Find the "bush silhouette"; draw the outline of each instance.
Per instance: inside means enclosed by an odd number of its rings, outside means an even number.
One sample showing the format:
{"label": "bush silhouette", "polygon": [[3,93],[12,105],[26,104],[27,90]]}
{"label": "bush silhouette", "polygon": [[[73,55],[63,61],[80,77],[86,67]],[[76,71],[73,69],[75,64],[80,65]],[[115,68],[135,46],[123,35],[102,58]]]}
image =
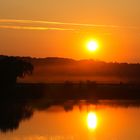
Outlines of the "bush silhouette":
{"label": "bush silhouette", "polygon": [[33,70],[33,65],[31,63],[16,57],[12,57],[2,56],[4,57],[0,57],[0,86],[7,85],[11,85],[16,84],[18,76],[19,77],[25,77],[23,76],[28,75],[32,74]]}

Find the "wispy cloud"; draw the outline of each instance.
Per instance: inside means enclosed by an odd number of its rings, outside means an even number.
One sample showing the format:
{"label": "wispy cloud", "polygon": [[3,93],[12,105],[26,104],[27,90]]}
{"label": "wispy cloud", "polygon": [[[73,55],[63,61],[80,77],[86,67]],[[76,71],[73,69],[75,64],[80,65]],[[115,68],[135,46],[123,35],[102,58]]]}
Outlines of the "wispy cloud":
{"label": "wispy cloud", "polygon": [[[79,30],[80,27],[84,27],[99,28],[105,28],[122,29],[140,29],[140,27],[136,26],[126,26],[112,25],[96,24],[87,24],[77,23],[61,22],[48,21],[38,20],[25,20],[9,19],[0,19],[0,24],[8,24],[10,23],[15,24],[14,26],[12,25],[9,26],[5,25],[1,25],[0,28],[11,29],[17,29],[34,30],[65,30],[63,31],[68,30],[66,31],[72,30],[70,31],[75,30]],[[62,26],[68,26],[66,27],[70,26],[72,28],[59,28],[60,24]],[[42,24],[46,26],[40,26],[42,27],[38,26],[31,26],[34,24],[40,24],[38,25]],[[49,25],[53,25],[57,26],[56,28],[50,27],[44,27],[47,26],[51,26]],[[17,25],[18,24],[26,24],[26,26]]]}
{"label": "wispy cloud", "polygon": [[111,25],[106,25],[92,24],[88,24],[74,23],[60,22],[49,21],[37,20],[24,20],[10,19],[0,19],[0,23],[17,23],[32,24],[36,23],[40,24],[44,24],[59,25],[63,25],[78,26],[93,27],[106,27],[117,28],[121,26]]}
{"label": "wispy cloud", "polygon": [[0,25],[0,28],[3,29],[11,29],[24,30],[51,30],[64,31],[73,31],[74,29],[60,28],[46,27],[42,27],[36,26],[38,27],[30,26],[14,26],[10,25],[12,26]]}

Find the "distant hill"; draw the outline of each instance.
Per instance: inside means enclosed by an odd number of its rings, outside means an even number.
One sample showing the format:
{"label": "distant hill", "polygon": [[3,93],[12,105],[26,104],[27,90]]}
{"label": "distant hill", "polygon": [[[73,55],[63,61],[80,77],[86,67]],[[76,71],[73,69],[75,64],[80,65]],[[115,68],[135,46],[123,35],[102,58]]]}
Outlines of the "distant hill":
{"label": "distant hill", "polygon": [[[21,79],[18,81],[23,82],[35,82],[39,83],[54,82],[73,81],[75,82],[80,81],[85,81],[89,80],[103,82],[133,82],[135,83],[140,82],[140,64],[133,64],[112,62],[108,63],[102,61],[88,60],[81,60],[77,61],[72,59],[64,58],[53,57],[43,58],[20,57],[19,57],[18,58],[31,62],[34,66],[34,72],[32,76],[28,77],[27,77],[21,81]],[[6,56],[1,55],[0,58],[1,59]]]}

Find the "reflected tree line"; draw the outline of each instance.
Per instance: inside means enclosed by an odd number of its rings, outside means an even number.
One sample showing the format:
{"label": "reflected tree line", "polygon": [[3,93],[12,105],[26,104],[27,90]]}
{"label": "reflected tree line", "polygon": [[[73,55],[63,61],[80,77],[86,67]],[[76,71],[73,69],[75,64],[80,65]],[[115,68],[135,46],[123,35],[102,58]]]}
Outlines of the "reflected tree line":
{"label": "reflected tree line", "polygon": [[9,100],[5,101],[1,101],[0,104],[0,130],[1,132],[5,132],[12,131],[18,129],[19,125],[21,121],[29,119],[33,115],[33,111],[32,107],[29,106],[27,102],[28,101],[18,100]]}
{"label": "reflected tree line", "polygon": [[[79,110],[83,110],[82,109],[83,104],[85,106],[86,104],[87,108],[89,107],[87,106],[93,105],[98,107],[98,105],[107,105],[115,107],[119,107],[119,106],[127,108],[132,106],[135,107],[140,107],[140,102],[135,101],[123,102],[125,101],[106,102],[102,102],[94,100],[89,101],[71,100],[55,100],[49,101],[43,98],[39,100],[11,100],[1,101],[0,104],[0,132],[4,132],[4,133],[18,129],[21,122],[25,120],[27,120],[31,118],[35,110],[41,111],[45,111],[51,107],[54,106],[62,107],[66,112],[71,111],[73,110],[74,106],[79,106]],[[88,109],[86,110],[88,111]]]}
{"label": "reflected tree line", "polygon": [[[121,101],[103,102],[102,102],[98,100],[83,101],[77,100],[49,100],[42,98],[43,99],[35,100],[12,100],[0,101],[0,132],[2,132],[4,133],[13,131],[19,128],[21,122],[26,120],[31,119],[32,115],[33,115],[34,111],[45,111],[52,107],[53,106],[58,107],[56,106],[61,107],[67,112],[72,111],[74,107],[74,106],[78,106],[81,111],[83,106],[87,106],[87,112],[88,110],[88,106],[94,105],[96,107],[95,109],[98,109],[98,106],[103,105],[111,106],[116,107],[122,107],[126,108],[131,107],[140,107],[140,102],[138,101],[126,101],[128,102]],[[95,111],[97,110],[93,110]]]}

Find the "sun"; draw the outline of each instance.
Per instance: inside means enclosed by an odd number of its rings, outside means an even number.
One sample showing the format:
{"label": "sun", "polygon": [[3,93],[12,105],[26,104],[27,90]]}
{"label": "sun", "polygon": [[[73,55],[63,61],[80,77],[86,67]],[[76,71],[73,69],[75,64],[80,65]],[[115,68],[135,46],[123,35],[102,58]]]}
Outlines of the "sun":
{"label": "sun", "polygon": [[87,47],[88,51],[93,52],[97,50],[99,46],[99,45],[97,41],[92,41],[94,40],[90,41],[87,43]]}
{"label": "sun", "polygon": [[97,117],[95,113],[93,112],[89,112],[87,118],[87,122],[89,130],[90,129],[95,129],[97,126]]}

